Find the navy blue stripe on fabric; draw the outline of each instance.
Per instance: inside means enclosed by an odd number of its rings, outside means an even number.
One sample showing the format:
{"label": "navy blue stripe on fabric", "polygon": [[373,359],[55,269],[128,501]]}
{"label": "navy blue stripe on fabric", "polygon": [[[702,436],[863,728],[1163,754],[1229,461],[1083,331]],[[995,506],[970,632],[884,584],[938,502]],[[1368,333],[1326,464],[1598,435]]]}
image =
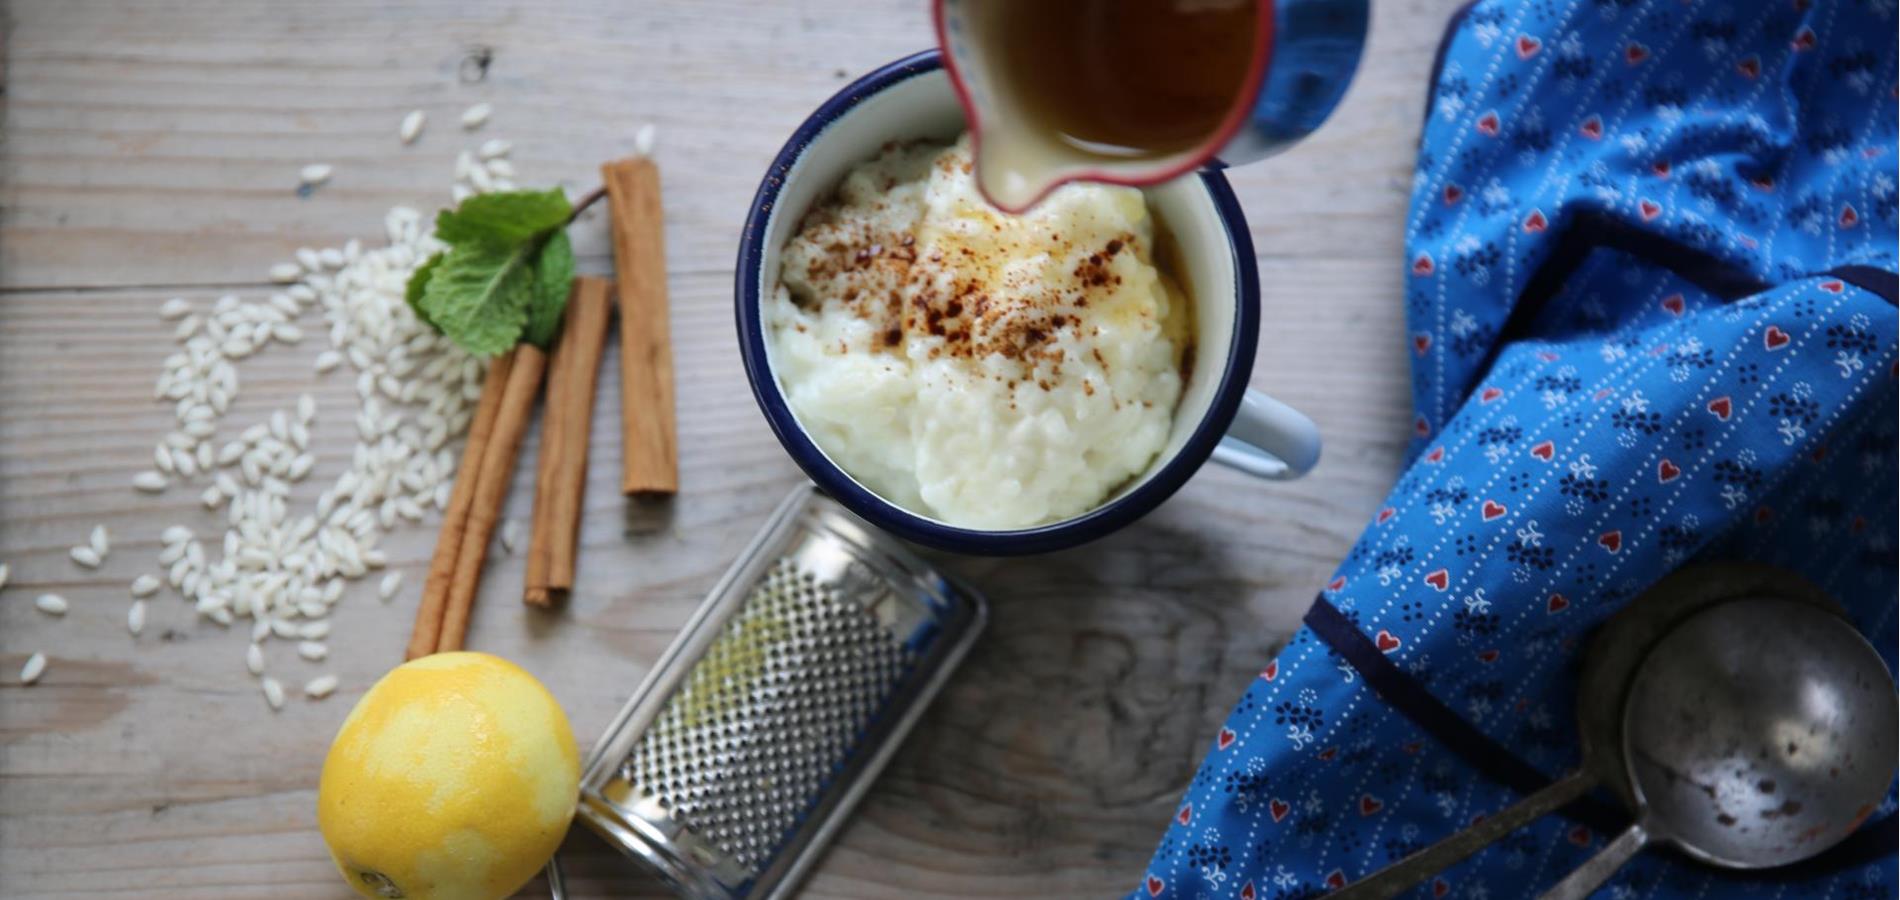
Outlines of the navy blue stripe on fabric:
{"label": "navy blue stripe on fabric", "polygon": [[[1530,794],[1550,784],[1552,779],[1464,720],[1398,667],[1361,630],[1322,596],[1310,608],[1303,621],[1321,640],[1344,657],[1381,698],[1488,777],[1521,794]],[[1630,817],[1616,807],[1587,796],[1563,808],[1563,814],[1608,835],[1627,827]]]}
{"label": "navy blue stripe on fabric", "polygon": [[1833,268],[1822,274],[1833,276],[1880,297],[1890,304],[1900,305],[1900,275],[1877,267],[1861,265],[1850,265]]}
{"label": "navy blue stripe on fabric", "polygon": [[[1383,700],[1485,776],[1521,795],[1530,795],[1554,781],[1466,721],[1398,667],[1358,627],[1327,600],[1319,596],[1304,617],[1304,623],[1321,640],[1345,659]],[[1798,881],[1874,862],[1892,854],[1900,837],[1900,819],[1892,814],[1862,828],[1831,850],[1807,861],[1771,869],[1740,871],[1708,868],[1719,877],[1739,883]],[[1633,819],[1630,813],[1595,796],[1585,796],[1560,809],[1558,813],[1607,837],[1625,829]]]}

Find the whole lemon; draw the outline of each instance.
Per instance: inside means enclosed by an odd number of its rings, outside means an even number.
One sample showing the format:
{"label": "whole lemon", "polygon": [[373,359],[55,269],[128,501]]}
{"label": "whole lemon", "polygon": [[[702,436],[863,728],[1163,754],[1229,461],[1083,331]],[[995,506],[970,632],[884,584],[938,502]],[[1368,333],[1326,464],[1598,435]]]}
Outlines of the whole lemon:
{"label": "whole lemon", "polygon": [[503,659],[482,653],[454,652],[423,657],[394,668],[365,694],[345,719],[325,759],[317,798],[319,827],[336,864],[355,890],[366,897],[441,900],[504,898],[518,889],[551,857],[567,830],[577,801],[579,759],[568,720],[551,694],[530,673]]}

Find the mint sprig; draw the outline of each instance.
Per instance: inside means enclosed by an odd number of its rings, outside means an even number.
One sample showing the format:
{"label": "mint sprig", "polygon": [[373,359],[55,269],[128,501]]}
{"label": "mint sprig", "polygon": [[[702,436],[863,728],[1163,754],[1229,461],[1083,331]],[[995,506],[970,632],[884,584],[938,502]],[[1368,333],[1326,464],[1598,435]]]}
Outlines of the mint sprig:
{"label": "mint sprig", "polygon": [[436,217],[435,236],[450,247],[418,266],[407,285],[406,298],[418,317],[471,353],[487,357],[503,353],[525,340],[546,350],[558,333],[575,268],[571,246],[564,230],[574,210],[561,189],[542,191],[513,191],[473,196]]}

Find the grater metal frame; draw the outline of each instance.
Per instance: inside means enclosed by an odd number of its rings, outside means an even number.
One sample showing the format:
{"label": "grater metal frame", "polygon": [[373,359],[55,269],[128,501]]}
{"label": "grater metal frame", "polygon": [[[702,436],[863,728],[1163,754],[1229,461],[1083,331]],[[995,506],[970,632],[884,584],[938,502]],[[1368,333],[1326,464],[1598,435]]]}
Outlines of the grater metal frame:
{"label": "grater metal frame", "polygon": [[[594,746],[583,769],[578,816],[609,842],[651,866],[689,898],[781,898],[790,896],[968,652],[989,620],[985,599],[967,585],[938,571],[895,539],[878,531],[806,482],[787,497],[687,621]],[[871,719],[848,758],[756,875],[746,880],[725,852],[678,823],[667,831],[604,794],[622,765],[735,615],[743,609],[753,589],[780,559],[778,553],[801,529],[829,537],[885,572],[902,574],[936,615],[934,628],[941,633]]]}

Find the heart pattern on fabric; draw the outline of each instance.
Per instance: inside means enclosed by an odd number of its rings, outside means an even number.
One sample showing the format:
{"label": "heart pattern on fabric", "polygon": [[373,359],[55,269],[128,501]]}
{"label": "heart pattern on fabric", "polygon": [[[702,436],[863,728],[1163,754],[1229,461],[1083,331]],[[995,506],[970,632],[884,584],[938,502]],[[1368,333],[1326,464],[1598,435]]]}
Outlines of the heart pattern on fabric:
{"label": "heart pattern on fabric", "polygon": [[1325,881],[1326,886],[1335,890],[1342,888],[1346,885],[1347,881],[1345,876],[1342,870],[1336,869],[1326,876]]}
{"label": "heart pattern on fabric", "polygon": [[1152,875],[1148,875],[1145,884],[1146,889],[1150,897],[1157,897],[1161,894],[1165,887],[1165,882],[1159,877]]}
{"label": "heart pattern on fabric", "polygon": [[1177,812],[1176,821],[1183,826],[1190,824],[1192,817],[1191,803],[1190,805],[1185,805]]}
{"label": "heart pattern on fabric", "polygon": [[1568,838],[1571,843],[1580,846],[1587,846],[1591,840],[1591,832],[1588,827],[1579,825],[1572,828],[1568,834]]}
{"label": "heart pattern on fabric", "polygon": [[1804,52],[1812,49],[1816,42],[1816,33],[1809,27],[1803,26],[1797,33],[1791,43],[1791,47],[1798,52]]}
{"label": "heart pattern on fabric", "polygon": [[[1691,0],[1602,0],[1549,4],[1478,4],[1455,28],[1424,118],[1408,193],[1388,335],[1411,376],[1407,402],[1385,405],[1404,463],[1350,548],[1304,595],[1321,599],[1276,659],[1262,658],[1214,740],[1164,825],[1166,842],[1139,876],[1165,879],[1159,898],[1313,896],[1366,875],[1399,851],[1443,837],[1503,793],[1482,757],[1426,731],[1364,677],[1407,681],[1540,771],[1557,768],[1574,742],[1574,667],[1593,629],[1662,572],[1698,559],[1753,559],[1794,569],[1837,590],[1891,598],[1893,438],[1900,349],[1883,295],[1893,265],[1891,180],[1898,95],[1890,58],[1865,35],[1891,33],[1891,2],[1818,4],[1805,22],[1792,0],[1694,10]],[[1611,836],[1550,816],[1464,866],[1422,879],[1416,897],[1534,897]],[[1630,879],[1661,900],[1722,896],[1732,883],[1654,853],[1632,863]],[[1797,884],[1787,895],[1832,900],[1893,893],[1892,856],[1884,866]],[[1770,123],[1773,152],[1762,152],[1757,121],[1783,94],[1802,100]],[[1806,55],[1788,49],[1806,23],[1818,34]]]}

